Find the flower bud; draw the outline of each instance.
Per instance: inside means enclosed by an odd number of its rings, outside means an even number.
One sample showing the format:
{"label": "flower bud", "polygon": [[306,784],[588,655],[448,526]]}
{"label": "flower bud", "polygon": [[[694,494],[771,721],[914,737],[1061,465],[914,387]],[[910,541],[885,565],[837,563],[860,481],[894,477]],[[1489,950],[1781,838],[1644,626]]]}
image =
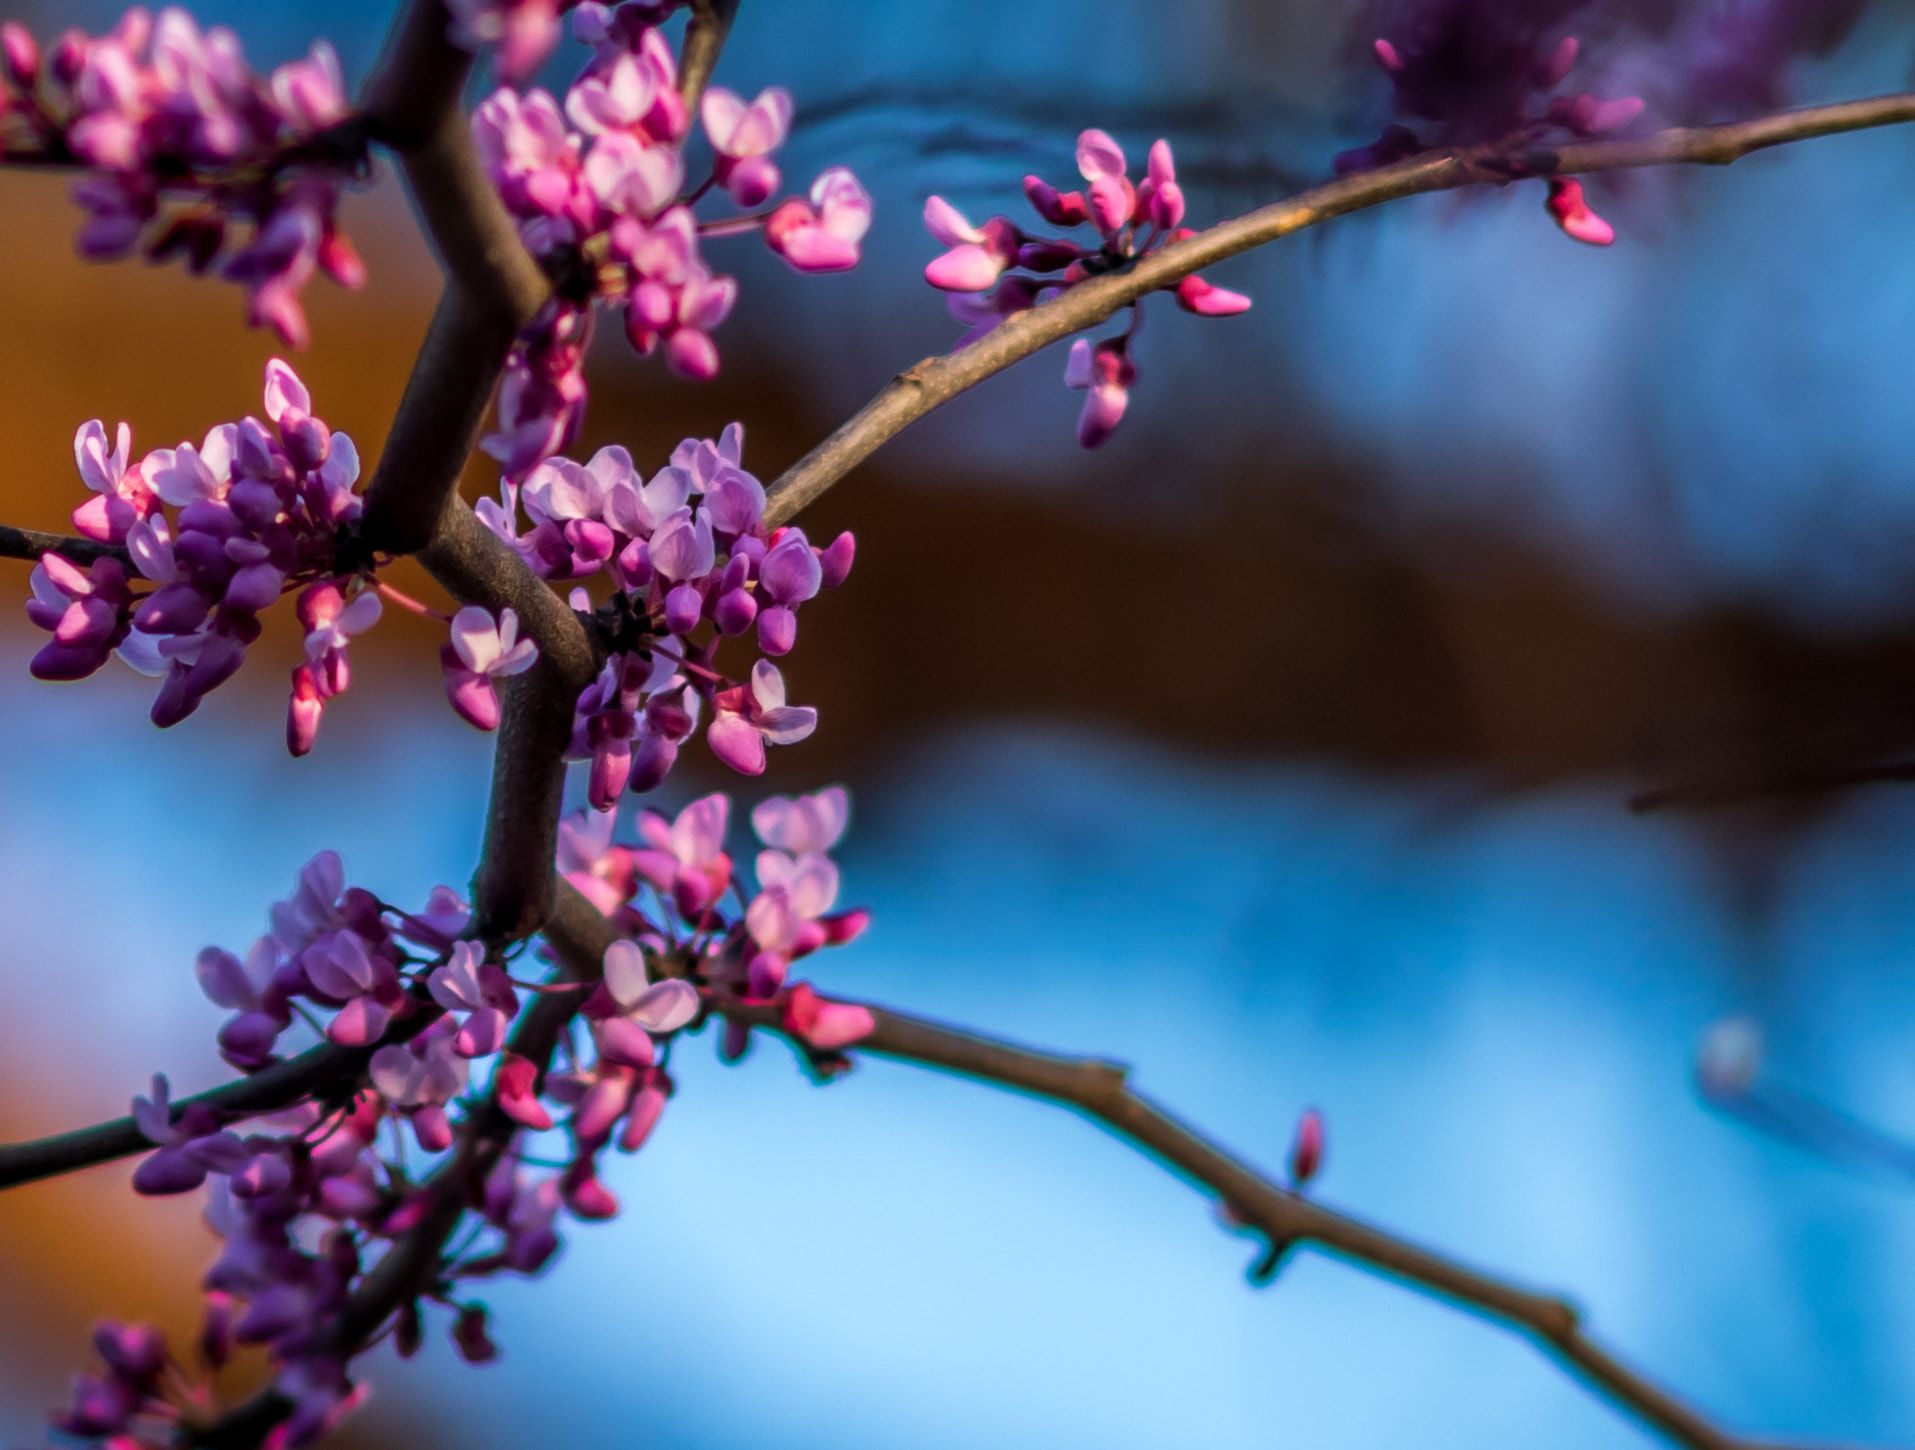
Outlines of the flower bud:
{"label": "flower bud", "polygon": [[474,1304],[461,1309],[453,1330],[453,1340],[460,1356],[469,1363],[486,1363],[496,1358],[498,1351],[487,1332],[487,1312],[484,1306]]}
{"label": "flower bud", "polygon": [[1299,1117],[1289,1159],[1289,1171],[1293,1188],[1302,1191],[1320,1170],[1325,1147],[1325,1135],[1322,1115],[1314,1108],[1306,1108]]}
{"label": "flower bud", "polygon": [[17,86],[23,89],[31,89],[38,78],[41,61],[39,50],[30,32],[18,22],[9,21],[0,27],[0,54],[3,54],[7,76]]}

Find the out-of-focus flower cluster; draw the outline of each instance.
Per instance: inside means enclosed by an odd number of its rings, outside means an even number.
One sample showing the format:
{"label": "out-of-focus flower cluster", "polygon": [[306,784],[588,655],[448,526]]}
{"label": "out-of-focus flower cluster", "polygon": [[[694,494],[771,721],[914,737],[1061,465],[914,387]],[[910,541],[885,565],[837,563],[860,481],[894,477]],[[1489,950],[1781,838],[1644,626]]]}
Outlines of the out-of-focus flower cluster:
{"label": "out-of-focus flower cluster", "polygon": [[[768,243],[799,271],[828,272],[854,267],[871,217],[871,201],[849,169],[834,167],[819,175],[808,194],[763,211],[783,183],[773,156],[785,140],[793,113],[790,95],[774,86],[750,101],[718,86],[705,90],[698,117],[714,158],[708,178],[688,190],[685,151],[694,120],[680,90],[677,60],[658,25],[676,4],[585,4],[574,11],[574,31],[595,53],[562,103],[546,91],[499,90],[479,106],[472,121],[478,149],[528,248],[555,280],[556,294],[522,335],[509,360],[499,402],[499,430],[483,444],[515,478],[565,448],[577,436],[587,398],[582,365],[597,302],[620,310],[630,343],[644,355],[660,350],[675,372],[707,379],[719,370],[719,356],[711,335],[736,302],[736,280],[713,272],[700,252],[703,238],[761,229]],[[549,6],[473,5],[465,23],[474,35],[549,16]],[[713,189],[722,190],[743,215],[701,223],[693,207]]]}
{"label": "out-of-focus flower cluster", "polygon": [[[74,528],[91,541],[125,546],[135,573],[109,555],[83,570],[57,553],[46,553],[32,573],[28,618],[54,636],[29,665],[40,680],[74,680],[93,674],[114,654],[141,673],[163,678],[151,719],[164,728],[192,715],[205,695],[235,674],[262,628],[258,614],[287,592],[299,590],[296,608],[305,636],[304,660],[293,672],[287,727],[288,748],[296,757],[310,751],[326,704],[350,684],[348,643],[379,620],[383,606],[368,572],[340,572],[340,530],[360,518],[364,500],[352,490],[361,466],[353,441],[312,414],[310,393],[289,365],[275,358],[266,367],[264,403],[270,426],[253,417],[214,427],[197,448],[188,441],[132,461],[130,428],[120,423],[111,447],[102,421],[89,421],[76,434],[75,453],[82,479],[96,496],[73,511]],[[454,616],[443,658],[449,696],[461,715],[486,730],[498,724],[497,679],[521,672],[537,660],[536,644],[516,638],[517,615],[468,607]]]}
{"label": "out-of-focus flower cluster", "polygon": [[[51,1417],[57,1431],[124,1449],[185,1443],[220,1411],[204,1378],[227,1361],[236,1343],[265,1345],[290,1412],[267,1443],[281,1450],[313,1442],[365,1399],[350,1360],[389,1331],[403,1356],[420,1346],[426,1304],[444,1307],[458,1352],[476,1362],[497,1354],[472,1285],[503,1272],[536,1273],[557,1253],[560,1211],[586,1221],[615,1217],[620,1205],[597,1171],[607,1145],[634,1152],[650,1138],[674,1089],[666,1061],[677,1033],[701,1025],[710,1007],[755,1007],[781,1026],[821,1077],[847,1067],[842,1051],[874,1030],[872,1013],[787,980],[792,962],[861,933],[867,913],[835,910],[839,872],[828,856],[848,822],[844,791],[763,801],[751,816],[761,842],[755,893],[736,877],[724,845],[730,802],[719,794],[692,803],[673,820],[641,813],[636,845],[614,845],[613,814],[584,811],[562,823],[558,867],[619,927],[597,983],[555,983],[534,990],[570,994],[579,1012],[548,1070],[511,1050],[506,1037],[523,989],[467,932],[469,910],[444,886],[414,915],[346,885],[340,859],[326,852],[307,865],[245,958],[208,947],[195,968],[204,992],[235,1014],[220,1031],[221,1053],[249,1073],[268,1066],[297,1013],[341,1046],[375,1047],[359,1089],[332,1090],[245,1128],[203,1101],[174,1104],[164,1076],[132,1104],[136,1123],[155,1148],[136,1169],[134,1188],[147,1195],[179,1194],[210,1183],[206,1220],[223,1244],[204,1280],[206,1311],[193,1373],[153,1327],[104,1322],[94,1336],[103,1370],[75,1376],[70,1403]],[[449,1193],[473,1221],[427,1244],[440,1260],[417,1300],[380,1307],[376,1322],[342,1344],[335,1331],[385,1254],[435,1213]],[[482,1096],[517,1126],[481,1183],[434,1179]],[[727,1023],[720,1054],[734,1061],[748,1046],[748,1030]],[[567,1162],[555,1171],[534,1168],[561,1141]],[[466,1097],[483,1059],[483,1095]]]}
{"label": "out-of-focus flower cluster", "polygon": [[[642,478],[624,447],[606,447],[584,465],[562,458],[540,463],[520,483],[502,481],[500,501],[481,500],[478,516],[547,580],[582,580],[604,572],[614,589],[595,617],[612,650],[604,671],[580,696],[570,758],[592,760],[588,794],[595,807],[608,810],[626,787],[647,791],[663,780],[706,709],[710,711],[707,741],[722,761],[748,775],[764,771],[766,745],[800,741],[816,728],[816,710],[786,704],[783,676],[768,658],[760,658],[737,680],[719,673],[714,660],[725,639],[752,634],[763,656],[783,656],[795,646],[801,604],[846,579],[856,546],[848,531],[820,549],[798,528],[765,529],[765,488],[742,467],[743,428],[733,423],[717,441],[686,439],[649,481]],[[582,588],[573,590],[573,608],[590,612],[592,600]]]}
{"label": "out-of-focus flower cluster", "polygon": [[[931,196],[924,211],[925,226],[948,250],[925,267],[926,281],[948,293],[951,313],[971,326],[958,345],[968,345],[1007,319],[1087,279],[1107,273],[1195,233],[1182,226],[1185,204],[1168,141],[1160,139],[1151,147],[1143,181],[1130,181],[1124,152],[1107,133],[1092,128],[1078,137],[1077,160],[1086,189],[1062,193],[1035,175],[1025,177],[1024,190],[1033,208],[1050,224],[1072,230],[1089,224],[1098,235],[1092,244],[1028,234],[1007,216],[996,215],[977,227],[941,196]],[[1065,376],[1067,386],[1087,393],[1076,433],[1086,449],[1104,442],[1121,421],[1137,371],[1128,351],[1142,313],[1133,303],[1131,325],[1123,334],[1093,344],[1081,338],[1073,344]],[[1250,299],[1191,274],[1171,288],[1180,307],[1203,316],[1229,316],[1249,309]]]}
{"label": "out-of-focus flower cluster", "polygon": [[[1569,15],[1584,7],[1587,0],[1553,0],[1539,5],[1496,0],[1408,0],[1385,15],[1386,34],[1375,39],[1371,52],[1391,81],[1396,113],[1423,129],[1392,121],[1373,144],[1337,155],[1334,166],[1341,176],[1401,161],[1432,147],[1498,144],[1517,149],[1553,137],[1591,137],[1622,129],[1644,112],[1643,100],[1633,95],[1604,100],[1589,92],[1561,93],[1557,90],[1576,68],[1581,47],[1577,37],[1555,35]],[[1614,229],[1588,207],[1580,181],[1552,176],[1545,209],[1569,237],[1603,247],[1614,241]]]}
{"label": "out-of-focus flower cluster", "polygon": [[328,43],[262,77],[249,69],[236,36],[223,26],[203,31],[185,10],[170,6],[155,16],[136,6],[102,37],[69,28],[44,52],[25,28],[10,21],[0,32],[0,160],[69,163],[88,171],[73,187],[74,200],[89,214],[76,240],[81,254],[94,259],[118,259],[138,250],[155,262],[179,255],[195,273],[214,268],[247,288],[249,323],[273,327],[290,347],[303,347],[309,333],[299,294],[316,269],[351,288],[364,283],[364,267],[336,220],[343,186],[366,172],[364,143],[341,125],[350,113],[337,58]]}

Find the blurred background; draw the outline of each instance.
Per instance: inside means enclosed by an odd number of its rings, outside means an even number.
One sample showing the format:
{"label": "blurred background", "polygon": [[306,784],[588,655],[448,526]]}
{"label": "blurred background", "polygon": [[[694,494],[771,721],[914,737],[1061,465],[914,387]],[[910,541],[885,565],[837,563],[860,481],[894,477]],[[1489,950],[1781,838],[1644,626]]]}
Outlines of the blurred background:
{"label": "blurred background", "polygon": [[[1540,187],[1415,201],[1329,226],[1209,273],[1257,302],[1231,321],[1149,307],[1129,418],[1106,448],[1078,451],[1060,347],[989,383],[890,445],[805,518],[815,537],[855,527],[860,559],[848,587],[811,606],[786,677],[824,721],[754,788],[688,754],[665,803],[726,785],[742,800],[843,781],[855,794],[845,891],[877,914],[860,944],[817,961],[820,984],[1038,1044],[1130,1060],[1142,1090],[1273,1170],[1306,1103],[1329,1117],[1325,1200],[1492,1269],[1576,1296],[1604,1340],[1738,1430],[1865,1444],[1915,1440],[1915,1185],[1831,1166],[1712,1115],[1690,1085],[1697,1034],[1727,1012],[1762,1023],[1775,1076],[1915,1136],[1915,800],[1900,785],[1632,815],[1646,788],[1738,797],[1915,751],[1914,148],[1905,129],[1816,142],[1718,173],[1628,178],[1593,193],[1622,236],[1607,253],[1571,244],[1543,216]],[[1060,1110],[877,1063],[822,1091],[768,1043],[733,1070],[690,1042],[675,1105],[645,1153],[612,1165],[622,1218],[578,1228],[544,1279],[491,1293],[501,1361],[472,1370],[438,1336],[410,1366],[379,1365],[352,1444],[707,1446],[1633,1446],[1645,1439],[1516,1338],[1336,1262],[1302,1254],[1267,1291],[1243,1282],[1253,1256],[1182,1183]],[[846,277],[797,278],[750,238],[711,249],[743,286],[715,385],[680,384],[604,330],[585,447],[621,440],[649,472],[679,439],[745,420],[748,466],[769,480],[896,372],[960,331],[917,273],[937,249],[917,221],[926,194],[1018,214],[1022,173],[1067,177],[1076,130],[1101,124],[1137,157],[1170,137],[1201,225],[1324,177],[1332,153],[1375,136],[1385,98],[1340,6],[1269,0],[1064,5],[822,0],[744,8],[719,80],[797,93],[788,177],[849,161],[878,202],[865,265]],[[243,948],[313,852],[338,848],[353,880],[405,901],[473,869],[491,746],[443,706],[432,629],[394,611],[355,651],[355,682],[303,762],[281,745],[289,610],[239,678],[165,736],[145,721],[151,686],[116,666],[77,686],[32,683],[24,565],[0,566],[0,975],[7,1001],[0,1136],[35,1136],[118,1112],[157,1068],[185,1092],[223,1079],[190,962],[208,941]],[[241,328],[238,289],[158,269],[82,265],[58,177],[0,175],[0,519],[58,530],[81,497],[69,443],[81,421],[128,419],[141,452],[254,410],[269,340]],[[120,1166],[0,1196],[0,1436],[31,1444],[102,1313],[190,1328],[209,1240],[192,1200],[135,1201]],[[321,415],[373,457],[436,296],[437,275],[389,173],[346,214],[372,275],[363,293],[311,288],[315,347],[297,361]],[[1881,2],[1802,31],[1768,78],[1804,103],[1907,87],[1915,48],[1909,9]],[[388,5],[219,2],[197,14],[235,25],[262,69],[330,36],[356,80],[375,57]],[[42,32],[114,17],[88,3],[0,6]],[[1592,58],[1622,74],[1656,53],[1621,40]]]}

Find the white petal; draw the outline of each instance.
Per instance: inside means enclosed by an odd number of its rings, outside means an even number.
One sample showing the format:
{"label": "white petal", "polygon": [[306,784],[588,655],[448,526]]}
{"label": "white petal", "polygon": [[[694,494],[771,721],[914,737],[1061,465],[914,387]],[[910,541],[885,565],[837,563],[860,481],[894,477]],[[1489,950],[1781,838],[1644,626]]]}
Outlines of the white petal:
{"label": "white petal", "polygon": [[609,991],[621,1007],[628,1008],[641,999],[650,984],[642,949],[632,940],[619,940],[608,947],[604,956],[604,977]]}

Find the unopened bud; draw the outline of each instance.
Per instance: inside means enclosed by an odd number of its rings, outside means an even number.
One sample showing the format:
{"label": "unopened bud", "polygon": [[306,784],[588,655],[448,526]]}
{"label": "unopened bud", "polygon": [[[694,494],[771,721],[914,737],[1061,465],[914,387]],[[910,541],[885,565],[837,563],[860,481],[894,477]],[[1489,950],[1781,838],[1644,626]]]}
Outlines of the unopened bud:
{"label": "unopened bud", "polygon": [[1316,1108],[1306,1108],[1299,1117],[1289,1159],[1289,1171],[1293,1188],[1301,1192],[1321,1169],[1325,1145],[1325,1133],[1322,1115]]}
{"label": "unopened bud", "polygon": [[498,1350],[487,1334],[487,1311],[483,1305],[473,1304],[462,1309],[454,1326],[453,1339],[459,1353],[468,1363],[485,1363],[497,1358]]}

